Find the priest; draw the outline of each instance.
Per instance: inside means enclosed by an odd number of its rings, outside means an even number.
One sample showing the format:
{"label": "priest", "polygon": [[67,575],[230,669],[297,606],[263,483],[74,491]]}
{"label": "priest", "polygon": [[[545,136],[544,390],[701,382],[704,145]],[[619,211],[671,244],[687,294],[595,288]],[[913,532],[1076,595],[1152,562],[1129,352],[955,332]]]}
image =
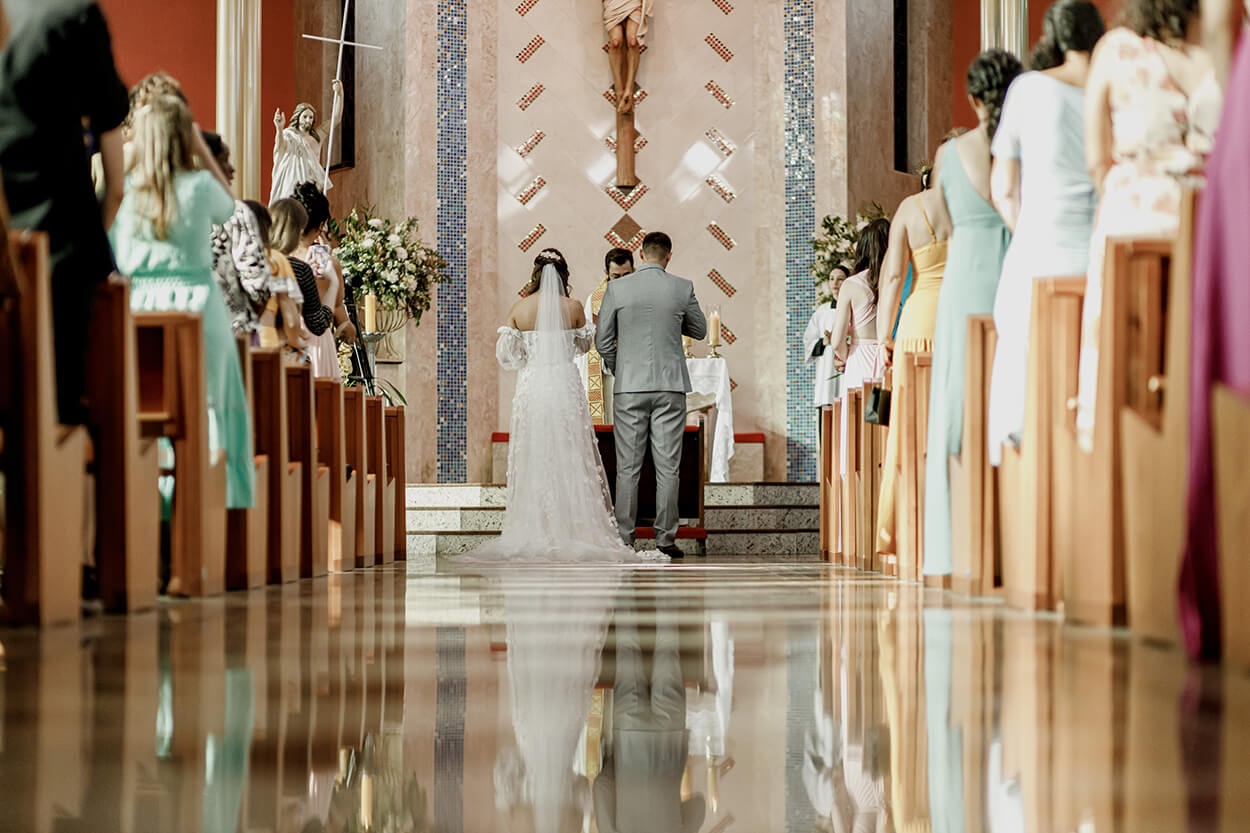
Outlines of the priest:
{"label": "priest", "polygon": [[[585,371],[583,379],[587,392],[592,421],[596,425],[611,424],[611,408],[612,376],[603,369],[601,355],[592,347],[585,358]],[[605,277],[586,302],[586,320],[597,323],[599,310],[609,281],[631,274],[634,270],[633,252],[623,248],[613,248],[606,253],[604,263]]]}

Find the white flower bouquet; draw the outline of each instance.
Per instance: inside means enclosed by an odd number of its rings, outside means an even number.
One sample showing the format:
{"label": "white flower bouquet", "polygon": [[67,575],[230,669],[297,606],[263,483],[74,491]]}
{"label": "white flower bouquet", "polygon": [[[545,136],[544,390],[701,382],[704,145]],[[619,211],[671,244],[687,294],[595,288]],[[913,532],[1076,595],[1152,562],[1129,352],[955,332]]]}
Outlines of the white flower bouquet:
{"label": "white flower bouquet", "polygon": [[372,209],[357,207],[345,219],[333,224],[332,233],[341,242],[334,251],[345,271],[359,283],[361,295],[376,295],[381,309],[404,312],[418,324],[422,314],[431,307],[434,285],[450,280],[445,273],[446,264],[437,251],[424,245],[418,235],[418,222],[414,217],[397,224],[388,219],[374,216]]}

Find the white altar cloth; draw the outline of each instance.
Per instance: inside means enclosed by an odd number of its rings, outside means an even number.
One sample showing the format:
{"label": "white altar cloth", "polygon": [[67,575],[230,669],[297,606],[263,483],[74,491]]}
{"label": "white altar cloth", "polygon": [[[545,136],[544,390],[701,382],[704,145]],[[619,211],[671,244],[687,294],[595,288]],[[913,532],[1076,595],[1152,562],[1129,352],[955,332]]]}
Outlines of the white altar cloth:
{"label": "white altar cloth", "polygon": [[710,394],[716,397],[716,420],[712,442],[712,459],[709,477],[710,482],[724,483],[729,481],[729,464],[734,455],[734,430],[732,400],[732,388],[727,363],[724,358],[690,358],[687,362],[693,393]]}

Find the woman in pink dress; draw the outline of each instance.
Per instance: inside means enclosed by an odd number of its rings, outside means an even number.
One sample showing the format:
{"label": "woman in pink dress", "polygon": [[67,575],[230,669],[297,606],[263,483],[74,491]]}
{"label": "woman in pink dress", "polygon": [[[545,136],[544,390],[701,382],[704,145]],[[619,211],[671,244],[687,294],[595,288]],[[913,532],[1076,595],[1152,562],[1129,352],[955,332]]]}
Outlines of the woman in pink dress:
{"label": "woman in pink dress", "polygon": [[1245,324],[1250,307],[1250,239],[1246,232],[1250,217],[1250,121],[1250,40],[1244,33],[1245,8],[1240,0],[1204,0],[1203,13],[1212,44],[1214,62],[1222,76],[1227,69],[1233,43],[1237,43],[1217,138],[1207,166],[1208,175],[1197,218],[1192,295],[1192,334],[1187,536],[1179,589],[1180,621],[1187,648],[1194,658],[1217,659],[1220,655],[1220,605],[1211,438],[1211,392],[1216,383],[1226,384],[1241,394],[1250,393],[1250,330]]}

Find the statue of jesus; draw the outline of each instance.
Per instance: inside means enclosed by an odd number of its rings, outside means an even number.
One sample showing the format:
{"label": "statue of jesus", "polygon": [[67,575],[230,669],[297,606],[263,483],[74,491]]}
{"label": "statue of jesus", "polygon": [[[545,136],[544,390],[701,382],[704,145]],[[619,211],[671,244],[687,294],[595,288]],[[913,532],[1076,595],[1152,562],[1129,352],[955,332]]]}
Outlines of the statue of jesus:
{"label": "statue of jesus", "polygon": [[[296,107],[288,124],[281,110],[275,111],[274,120],[276,134],[273,155],[274,160],[270,204],[280,199],[294,196],[296,188],[301,182],[312,181],[320,188],[329,188],[321,162],[325,138],[329,127],[329,120],[317,125],[317,110],[309,103],[300,103]],[[339,124],[343,109],[343,89],[340,80],[334,79],[332,83],[335,95],[334,122]]]}
{"label": "statue of jesus", "polygon": [[653,14],[654,0],[603,0],[603,16],[605,29],[609,35],[609,56],[613,77],[618,113],[630,113],[634,104],[635,86],[643,41],[647,30],[648,18]]}

